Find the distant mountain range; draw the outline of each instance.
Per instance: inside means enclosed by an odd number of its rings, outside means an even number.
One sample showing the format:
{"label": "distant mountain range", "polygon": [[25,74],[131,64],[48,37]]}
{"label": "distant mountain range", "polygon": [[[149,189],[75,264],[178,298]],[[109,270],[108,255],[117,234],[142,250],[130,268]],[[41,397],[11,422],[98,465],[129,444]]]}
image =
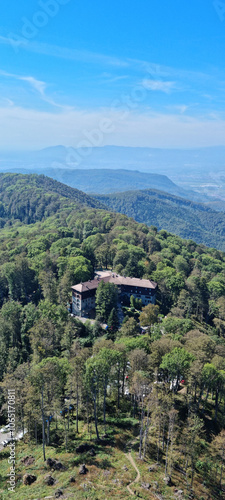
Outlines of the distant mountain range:
{"label": "distant mountain range", "polygon": [[[223,146],[194,149],[167,149],[124,147],[115,146],[95,147],[84,150],[61,146],[47,148],[40,151],[21,153],[0,153],[0,171],[14,171],[23,172],[23,170],[38,173],[45,173],[46,169],[56,170],[73,169],[85,170],[94,169],[126,170],[143,172],[148,173],[155,173],[168,176],[173,182],[189,190],[193,190],[202,195],[212,196],[225,200],[225,147]],[[132,188],[135,186],[124,186],[124,190]],[[154,188],[157,186],[150,186]],[[90,192],[87,188],[86,191]]]}
{"label": "distant mountain range", "polygon": [[174,195],[153,189],[130,191],[105,195],[97,195],[91,196],[43,175],[30,174],[30,175],[6,173],[0,175],[0,227],[4,227],[7,221],[17,219],[26,224],[42,221],[51,216],[59,214],[59,225],[63,225],[63,219],[74,209],[78,211],[85,207],[109,210],[125,214],[133,218],[138,222],[146,223],[179,235],[186,239],[190,239],[221,250],[225,250],[225,213],[217,212],[202,204],[196,203]]}
{"label": "distant mountain range", "polygon": [[142,222],[148,225],[153,225],[160,229],[164,229],[169,232],[174,233],[186,239],[191,239],[199,243],[225,251],[225,213],[218,212],[202,204],[189,201],[164,192],[153,190],[137,190],[128,192],[105,195],[97,195],[95,196],[102,204],[107,205],[109,209],[122,213],[134,218],[138,222]]}
{"label": "distant mountain range", "polygon": [[78,189],[87,193],[95,193],[104,194],[129,190],[150,188],[165,191],[172,194],[190,199],[199,199],[198,195],[191,191],[187,191],[173,183],[167,176],[156,174],[151,174],[135,171],[124,170],[94,169],[84,170],[53,168],[48,168],[42,169],[38,167],[34,167],[29,169],[17,168],[12,169],[14,174],[16,172],[20,173],[38,174],[42,171],[45,175],[76,189]]}

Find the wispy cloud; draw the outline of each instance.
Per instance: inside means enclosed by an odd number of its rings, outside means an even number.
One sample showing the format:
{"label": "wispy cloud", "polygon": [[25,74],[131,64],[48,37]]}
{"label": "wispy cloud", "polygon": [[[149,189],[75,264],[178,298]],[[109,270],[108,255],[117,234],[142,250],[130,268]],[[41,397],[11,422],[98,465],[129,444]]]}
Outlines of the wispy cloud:
{"label": "wispy cloud", "polygon": [[59,104],[57,103],[52,99],[46,95],[46,90],[47,86],[46,82],[37,79],[32,76],[23,76],[12,73],[7,72],[3,70],[0,70],[0,75],[9,78],[16,80],[21,81],[28,83],[31,87],[33,89],[37,92],[42,100],[53,106],[64,109],[66,107]]}
{"label": "wispy cloud", "polygon": [[190,106],[186,105],[182,104],[184,105],[180,104],[182,105],[177,105],[169,106],[166,108],[171,110],[177,111],[181,114],[183,114],[187,111]]}
{"label": "wispy cloud", "polygon": [[99,110],[88,110],[84,109],[67,111],[49,112],[38,110],[27,109],[17,106],[0,107],[0,126],[1,130],[0,149],[11,149],[13,144],[14,149],[27,149],[29,143],[31,149],[38,149],[52,145],[64,144],[70,146],[76,147],[80,144],[87,143],[87,135],[96,137],[96,132],[104,121],[106,116],[111,121],[110,132],[103,134],[99,145],[111,145],[150,147],[193,147],[219,145],[225,145],[225,118],[218,116],[204,116],[196,118],[188,114],[162,113],[148,112],[144,113],[130,112],[126,118],[122,119],[121,110],[113,110],[106,108]]}
{"label": "wispy cloud", "polygon": [[175,88],[175,82],[171,81],[155,80],[148,79],[144,79],[142,83],[142,84],[147,90],[154,91],[158,91],[163,92],[168,94],[169,93]]}
{"label": "wispy cloud", "polygon": [[127,79],[130,77],[127,75],[120,75],[114,76],[110,74],[104,73],[101,76],[101,82],[99,83],[105,84],[109,84],[119,82]]}
{"label": "wispy cloud", "polygon": [[40,42],[31,41],[21,38],[11,35],[10,37],[0,36],[0,43],[11,46],[15,51],[22,49],[27,51],[54,57],[64,59],[73,60],[97,64],[121,67],[122,66],[128,66],[128,62],[116,57],[106,55],[84,50],[73,49],[65,47],[61,47],[56,45],[52,45]]}
{"label": "wispy cloud", "polygon": [[200,82],[204,84],[220,79],[219,75],[215,78],[211,71],[209,73],[167,66],[149,61],[132,58],[122,58],[118,57],[86,50],[64,47],[27,39],[12,33],[7,36],[0,35],[0,44],[7,45],[17,53],[21,50],[46,56],[96,65],[120,68],[128,68],[146,75],[146,85],[149,84],[149,90],[157,90],[168,93],[174,88],[174,81],[181,81],[184,87],[187,87],[188,83]]}

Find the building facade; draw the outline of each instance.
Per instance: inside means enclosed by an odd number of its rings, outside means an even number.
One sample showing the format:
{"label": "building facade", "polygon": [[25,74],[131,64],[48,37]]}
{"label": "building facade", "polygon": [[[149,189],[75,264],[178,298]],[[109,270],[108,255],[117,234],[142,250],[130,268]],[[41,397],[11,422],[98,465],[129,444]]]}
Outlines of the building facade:
{"label": "building facade", "polygon": [[151,280],[135,278],[120,276],[114,272],[108,271],[100,272],[96,272],[95,279],[82,283],[80,283],[72,287],[72,313],[77,316],[83,317],[87,317],[95,311],[95,297],[98,286],[101,281],[113,283],[117,286],[120,304],[127,303],[132,295],[136,298],[141,299],[144,307],[150,303],[155,304],[157,288],[157,284]]}

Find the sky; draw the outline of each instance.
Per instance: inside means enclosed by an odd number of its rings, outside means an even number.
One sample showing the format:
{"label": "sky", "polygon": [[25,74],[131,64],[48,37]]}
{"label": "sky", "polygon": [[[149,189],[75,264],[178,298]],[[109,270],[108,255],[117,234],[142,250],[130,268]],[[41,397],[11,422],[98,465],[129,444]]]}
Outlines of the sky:
{"label": "sky", "polygon": [[33,150],[61,144],[66,146],[81,147],[110,145],[167,148],[186,148],[225,145],[225,1],[215,0],[117,0],[111,1],[91,0],[9,0],[0,5],[0,150]]}

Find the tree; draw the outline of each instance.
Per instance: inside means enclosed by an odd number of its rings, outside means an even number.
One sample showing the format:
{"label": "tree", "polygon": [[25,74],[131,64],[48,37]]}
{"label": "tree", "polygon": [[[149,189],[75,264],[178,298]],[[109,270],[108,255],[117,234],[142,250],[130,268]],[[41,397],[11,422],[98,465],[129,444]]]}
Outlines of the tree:
{"label": "tree", "polygon": [[97,289],[96,294],[96,316],[100,318],[103,321],[107,323],[111,312],[113,308],[117,309],[118,295],[117,286],[112,283],[105,283],[101,281]]}
{"label": "tree", "polygon": [[140,330],[137,322],[134,318],[130,318],[126,317],[127,319],[125,322],[124,320],[121,329],[120,327],[119,336],[122,337],[136,337],[138,334]]}
{"label": "tree", "polygon": [[86,362],[85,380],[85,384],[89,393],[90,393],[93,404],[94,410],[94,417],[95,425],[97,440],[99,441],[100,437],[99,435],[98,424],[98,413],[97,404],[99,392],[99,388],[101,379],[101,367],[99,363],[98,362],[97,363],[95,358],[89,358]]}
{"label": "tree", "polygon": [[119,326],[119,322],[117,310],[115,307],[111,310],[108,320],[108,323],[107,338],[111,338],[114,339],[114,338]]}
{"label": "tree", "polygon": [[202,372],[203,386],[207,388],[207,392],[205,401],[205,405],[208,397],[208,395],[210,390],[215,393],[215,421],[217,421],[217,418],[219,406],[219,397],[220,393],[224,391],[225,385],[225,371],[223,370],[219,370],[215,367],[213,363],[206,363],[203,368]]}
{"label": "tree", "polygon": [[132,350],[129,356],[130,368],[131,368],[130,372],[130,376],[132,377],[133,373],[137,371],[142,371],[147,372],[149,367],[149,358],[145,350],[141,349],[136,349]]}
{"label": "tree", "polygon": [[218,466],[219,464],[220,470],[220,474],[219,485],[221,490],[222,488],[222,482],[224,469],[225,461],[225,430],[222,430],[215,438],[212,442],[211,446],[211,450],[213,455],[216,459]]}
{"label": "tree", "polygon": [[45,436],[45,422],[46,416],[59,412],[61,404],[61,399],[63,395],[69,369],[69,365],[67,359],[59,359],[55,357],[47,358],[43,360],[38,364],[32,367],[32,370],[30,378],[32,384],[36,389],[36,390],[39,395],[40,406],[42,422],[42,431],[43,453],[44,461],[45,459],[45,445],[46,441]]}
{"label": "tree", "polygon": [[194,361],[194,357],[183,348],[176,347],[169,353],[164,355],[161,363],[160,368],[163,370],[167,380],[172,382],[172,387],[175,392],[177,392],[178,388],[179,381],[181,377],[184,378],[187,371],[190,366],[191,362]]}
{"label": "tree", "polygon": [[144,418],[145,412],[144,399],[151,391],[150,381],[148,376],[147,375],[144,371],[136,371],[133,375],[132,379],[132,383],[130,387],[130,391],[134,394],[134,401],[136,401],[140,402],[141,408],[140,434],[139,439],[139,458],[142,458],[142,450],[144,434]]}
{"label": "tree", "polygon": [[37,279],[34,270],[30,268],[27,259],[23,257],[18,257],[15,263],[7,263],[2,267],[3,275],[7,281],[8,285],[9,296],[16,301],[20,301],[24,305],[31,301],[35,301],[37,298]]}
{"label": "tree", "polygon": [[159,305],[149,304],[143,308],[141,313],[140,316],[140,324],[143,326],[150,326],[153,324],[158,322],[159,309]]}
{"label": "tree", "polygon": [[30,335],[31,347],[33,355],[33,361],[38,362],[47,357],[54,356],[57,352],[56,337],[55,333],[55,328],[51,321],[44,318],[42,318],[32,327],[30,331]]}
{"label": "tree", "polygon": [[188,474],[189,464],[191,469],[191,483],[190,485],[192,489],[193,483],[196,463],[198,459],[200,451],[200,440],[204,425],[202,420],[196,415],[190,414],[187,420],[187,426],[185,430],[186,434],[184,438],[186,446],[185,448],[186,460],[185,468],[186,472],[186,480]]}
{"label": "tree", "polygon": [[[30,367],[28,363],[24,363],[16,367],[13,372],[11,371],[6,374],[3,381],[1,385],[4,393],[5,399],[7,402],[7,397],[8,389],[12,387],[15,391],[16,397],[16,404],[15,408],[16,414],[16,419],[15,423],[17,431],[21,431],[21,428],[24,434],[25,427],[26,409],[25,407],[27,399],[27,394],[29,390],[30,386],[29,377]],[[5,404],[2,408],[4,409]]]}
{"label": "tree", "polygon": [[39,280],[44,298],[48,300],[49,302],[53,303],[57,303],[57,284],[56,277],[52,270],[48,270],[46,273],[46,271],[42,271],[39,275]]}
{"label": "tree", "polygon": [[106,403],[107,387],[109,383],[110,380],[111,370],[113,366],[117,360],[117,354],[115,350],[111,349],[103,348],[98,354],[96,358],[95,359],[98,364],[102,374],[103,399],[103,422],[106,427]]}
{"label": "tree", "polygon": [[181,346],[180,342],[172,340],[173,339],[169,338],[165,335],[158,340],[157,340],[152,343],[151,346],[150,363],[152,367],[156,369],[157,380],[158,380],[158,376],[159,368],[163,358],[166,354],[171,352],[175,347],[181,347]]}
{"label": "tree", "polygon": [[132,308],[135,308],[136,307],[136,303],[135,298],[133,295],[131,295],[130,300],[130,304]]}
{"label": "tree", "polygon": [[81,350],[77,342],[73,347],[73,354],[75,354],[70,360],[70,373],[68,378],[67,389],[70,395],[70,397],[74,397],[76,402],[76,432],[78,433],[79,429],[78,428],[79,406],[79,403],[83,386],[85,370],[85,363],[88,358],[89,354],[89,350],[85,348]]}

